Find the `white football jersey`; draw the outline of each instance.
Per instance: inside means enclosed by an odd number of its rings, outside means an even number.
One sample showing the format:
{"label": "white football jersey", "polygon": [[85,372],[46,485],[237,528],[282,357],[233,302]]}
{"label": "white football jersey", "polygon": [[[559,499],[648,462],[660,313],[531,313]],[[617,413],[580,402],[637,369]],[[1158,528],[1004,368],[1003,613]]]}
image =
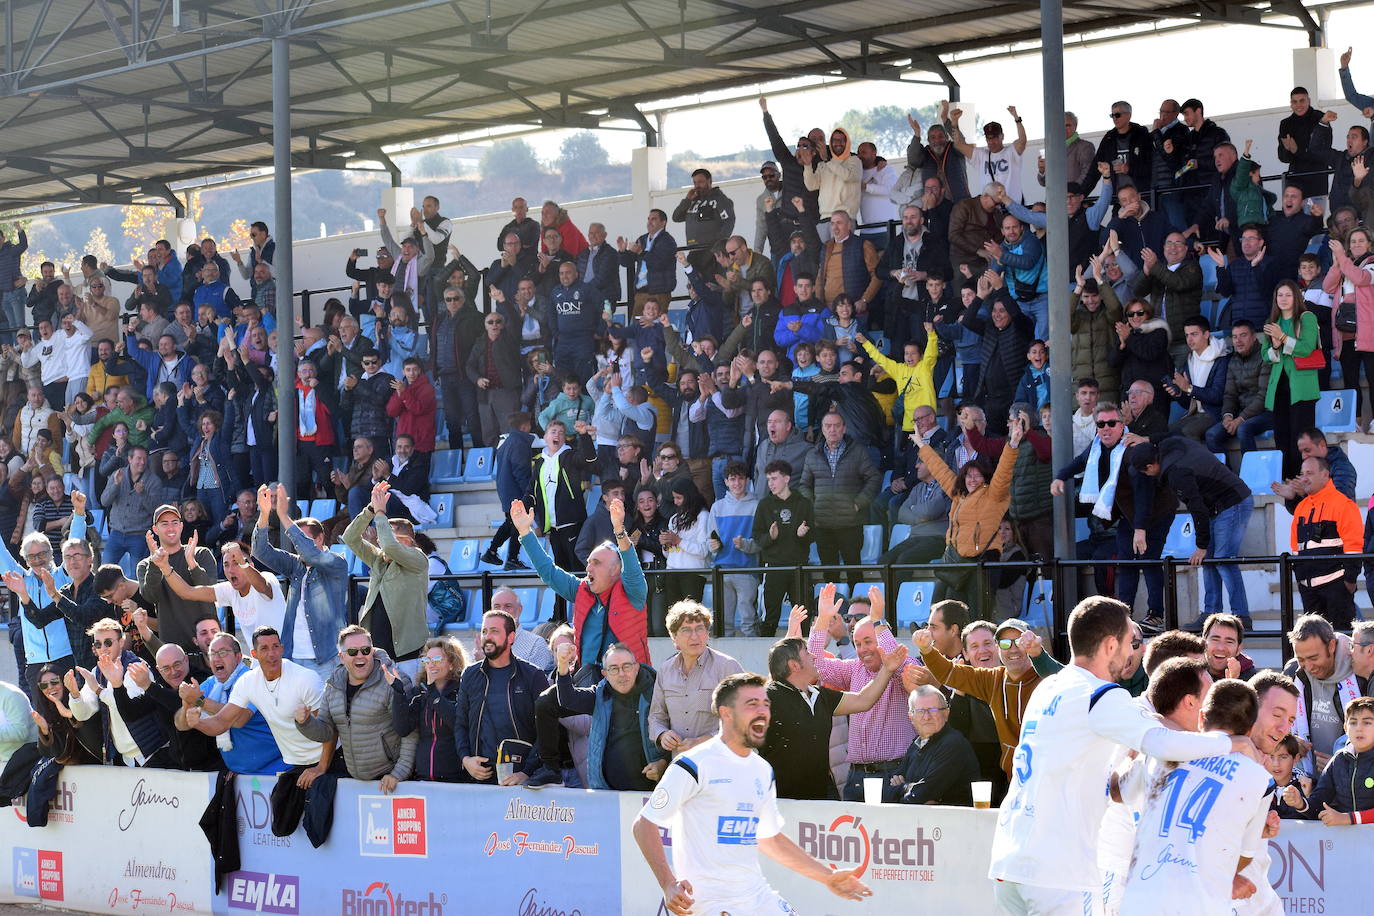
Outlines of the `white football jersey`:
{"label": "white football jersey", "polygon": [[1134,780],[1130,790],[1142,812],[1121,910],[1122,916],[1155,916],[1161,914],[1230,916],[1232,883],[1240,857],[1253,859],[1265,843],[1261,836],[1274,783],[1265,768],[1242,754],[1231,753],[1177,764],[1150,760],[1144,780]]}
{"label": "white football jersey", "polygon": [[[1107,799],[1108,768],[1119,744],[1139,751],[1147,733],[1161,726],[1120,685],[1102,680],[1082,667],[1071,664],[1038,685],[1025,712],[1009,793],[1002,805],[992,847],[989,878],[1034,886],[1079,891],[1100,891],[1101,874],[1097,864],[1097,842]],[[1198,754],[1230,752],[1229,739],[1178,733],[1174,741],[1194,740]]]}
{"label": "white football jersey", "polygon": [[678,879],[690,880],[696,900],[729,901],[753,899],[769,888],[758,861],[757,841],[780,833],[784,824],[777,802],[773,769],[756,751],[743,758],[726,746],[717,736],[673,760],[640,814],[648,821],[672,831],[672,862]]}

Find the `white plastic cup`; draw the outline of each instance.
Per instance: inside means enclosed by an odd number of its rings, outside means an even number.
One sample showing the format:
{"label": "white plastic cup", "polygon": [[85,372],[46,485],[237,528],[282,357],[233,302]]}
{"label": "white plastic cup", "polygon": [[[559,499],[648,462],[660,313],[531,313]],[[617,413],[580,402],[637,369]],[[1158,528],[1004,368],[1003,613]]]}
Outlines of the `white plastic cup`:
{"label": "white plastic cup", "polygon": [[863,778],[864,800],[865,804],[876,805],[882,803],[883,787],[884,779],[881,777],[867,777]]}
{"label": "white plastic cup", "polygon": [[495,768],[498,782],[498,784],[504,784],[514,773],[514,763],[497,763]]}
{"label": "white plastic cup", "polygon": [[971,782],[971,793],[974,808],[981,809],[985,809],[990,808],[992,789],[992,783],[988,781]]}

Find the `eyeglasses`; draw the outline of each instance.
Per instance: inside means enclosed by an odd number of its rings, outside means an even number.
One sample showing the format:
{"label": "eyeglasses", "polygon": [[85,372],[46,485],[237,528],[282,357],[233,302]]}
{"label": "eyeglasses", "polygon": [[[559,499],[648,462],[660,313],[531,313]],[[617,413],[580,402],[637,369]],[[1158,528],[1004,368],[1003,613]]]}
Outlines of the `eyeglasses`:
{"label": "eyeglasses", "polygon": [[184,662],[179,661],[168,664],[156,666],[158,671],[166,674],[176,670],[182,666]]}
{"label": "eyeglasses", "polygon": [[1351,644],[1354,647],[1369,647],[1374,646],[1374,642],[1355,642]]}
{"label": "eyeglasses", "polygon": [[488,327],[503,327],[505,322],[501,321],[489,321],[484,323]]}
{"label": "eyeglasses", "polygon": [[52,556],[52,551],[49,549],[25,554],[25,559],[31,564],[36,561],[40,561]]}
{"label": "eyeglasses", "polygon": [[234,649],[222,649],[211,651],[209,654],[211,659],[217,659],[232,656],[238,654]]}
{"label": "eyeglasses", "polygon": [[707,626],[698,623],[697,625],[685,626],[680,627],[677,632],[680,635],[706,635],[710,632]]}
{"label": "eyeglasses", "polygon": [[108,638],[104,639],[92,639],[92,647],[96,649],[113,647],[119,640],[115,638]]}
{"label": "eyeglasses", "polygon": [[80,552],[72,552],[70,553],[64,553],[62,558],[66,561],[70,561],[74,559],[88,559],[91,555]]}
{"label": "eyeglasses", "polygon": [[638,667],[639,662],[632,662],[619,665],[607,666],[603,668],[603,673],[612,675],[627,674],[633,673]]}
{"label": "eyeglasses", "polygon": [[427,666],[435,666],[443,663],[447,660],[442,657],[427,658],[423,659],[423,664]]}
{"label": "eyeglasses", "polygon": [[348,656],[353,657],[360,655],[367,656],[371,654],[374,646],[368,645],[367,646],[357,647],[350,647],[343,650]]}
{"label": "eyeglasses", "polygon": [[1100,429],[1115,427],[1120,424],[1120,420],[1115,419],[1111,420],[1100,420],[1096,421],[1096,427]]}
{"label": "eyeglasses", "polygon": [[1126,314],[1129,318],[1144,317],[1147,315],[1147,312],[1143,310],[1134,310]]}
{"label": "eyeglasses", "polygon": [[944,705],[932,708],[924,708],[911,710],[911,715],[922,718],[932,716],[941,711],[947,710],[949,707]]}

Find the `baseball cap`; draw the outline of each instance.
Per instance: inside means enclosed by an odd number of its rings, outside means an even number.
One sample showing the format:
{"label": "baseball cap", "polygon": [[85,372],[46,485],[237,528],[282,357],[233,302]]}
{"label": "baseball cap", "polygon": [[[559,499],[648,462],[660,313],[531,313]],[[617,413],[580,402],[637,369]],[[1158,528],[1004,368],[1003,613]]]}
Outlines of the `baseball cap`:
{"label": "baseball cap", "polygon": [[183,518],[181,512],[177,506],[170,504],[163,504],[156,508],[153,516],[154,522],[160,520],[161,516],[169,512],[175,515],[179,519]]}
{"label": "baseball cap", "polygon": [[1031,630],[1030,625],[1020,619],[1012,618],[1000,623],[995,632],[995,637],[1000,639],[1004,631],[1010,630],[1014,630],[1021,634]]}
{"label": "baseball cap", "polygon": [[775,171],[780,171],[776,161],[769,160],[764,162],[760,168],[761,173],[764,171],[771,169]]}

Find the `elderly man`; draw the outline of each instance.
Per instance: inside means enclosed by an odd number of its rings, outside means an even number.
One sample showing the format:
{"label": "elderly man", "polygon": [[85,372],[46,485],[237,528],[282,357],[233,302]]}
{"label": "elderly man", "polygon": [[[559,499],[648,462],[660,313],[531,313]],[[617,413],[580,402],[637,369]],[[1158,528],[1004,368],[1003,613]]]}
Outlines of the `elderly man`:
{"label": "elderly man", "polygon": [[854,221],[849,211],[841,209],[832,212],[830,224],[831,238],[822,246],[816,278],[816,294],[825,303],[833,302],[836,296],[845,295],[849,297],[858,315],[866,314],[870,303],[877,302],[882,283],[877,271],[882,256],[873,244],[854,233]]}
{"label": "elderly man", "polygon": [[[211,677],[199,685],[192,681],[184,681],[178,691],[182,707],[175,719],[176,729],[183,731],[191,729],[185,714],[193,707],[205,715],[214,715],[224,707],[238,681],[253,668],[244,660],[241,643],[233,634],[218,632],[210,640],[207,652]],[[268,724],[262,713],[255,709],[243,725],[235,727],[215,739],[226,768],[235,773],[276,775],[287,768]]]}
{"label": "elderly man", "polygon": [[1156,315],[1163,315],[1168,323],[1172,343],[1171,355],[1176,363],[1182,363],[1187,357],[1188,348],[1185,342],[1185,323],[1200,314],[1200,302],[1203,291],[1203,276],[1198,261],[1190,257],[1186,241],[1182,233],[1174,232],[1166,236],[1163,243],[1162,260],[1152,247],[1143,248],[1140,253],[1141,271],[1135,280],[1134,291],[1137,297],[1150,301]]}
{"label": "elderly man", "polygon": [[[399,679],[407,682],[389,664],[390,658],[374,645],[370,634],[363,627],[352,625],[340,630],[337,640],[339,665],[330,676],[318,710],[303,704],[295,710],[296,727],[303,736],[314,741],[336,745],[343,753],[347,773],[351,778],[364,781],[378,780],[382,794],[391,794],[413,771],[418,731],[413,731],[403,737],[398,736],[392,720],[392,684]],[[327,747],[326,755],[333,756]]]}
{"label": "elderly man", "polygon": [[[47,583],[36,575],[40,569],[49,572],[58,590],[70,583],[71,578],[64,565],[53,565],[53,545],[43,532],[32,532],[21,541],[20,552],[27,569],[19,564],[8,550],[0,550],[0,570],[24,586],[22,591],[8,579],[4,582],[11,592],[11,620],[18,619],[23,639],[26,682],[36,691],[37,678],[43,666],[50,664],[60,671],[70,670],[74,664],[72,641],[60,612],[53,610],[45,614],[27,596],[40,596]],[[86,528],[85,497],[80,491],[72,491],[73,512],[70,538],[84,540]]]}
{"label": "elderly man", "polygon": [[759,442],[756,449],[755,467],[753,484],[755,492],[762,495],[767,486],[765,469],[776,460],[786,461],[792,469],[788,486],[795,486],[799,483],[807,454],[811,451],[812,447],[795,427],[792,417],[787,411],[779,409],[768,413],[766,420],[766,438]]}
{"label": "elderly man", "polygon": [[[848,801],[861,801],[864,777],[881,777],[885,780],[897,772],[901,758],[915,734],[905,714],[906,695],[910,689],[895,677],[889,682],[872,708],[851,717],[848,747],[849,774],[841,796]],[[828,584],[821,589],[818,613],[806,645],[816,662],[821,681],[843,690],[862,690],[883,671],[883,660],[899,647],[884,617],[885,604],[882,593],[876,586],[869,589],[870,617],[854,626],[853,637],[857,658],[845,660],[823,657],[832,618],[840,612],[834,584]]]}
{"label": "elderly man", "polygon": [[[555,658],[545,640],[526,629],[518,628],[512,645],[513,654],[547,673],[555,669]],[[503,611],[519,622],[525,613],[519,594],[509,588],[501,588],[493,592],[490,605],[491,610]]]}
{"label": "elderly man", "polygon": [[[605,677],[593,687],[578,687],[571,675],[576,661],[575,646],[566,641],[560,645],[555,682],[559,706],[571,714],[591,714],[592,725],[587,754],[587,770],[591,789],[650,792],[668,765],[671,754],[655,745],[649,737],[649,709],[656,678],[654,669],[640,664],[626,647],[615,643],[607,650],[602,667]],[[527,785],[531,788],[538,788],[533,778]]]}
{"label": "elderly man", "polygon": [[599,545],[589,555],[585,578],[579,578],[555,565],[533,535],[534,517],[521,500],[511,503],[510,515],[531,564],[544,583],[565,600],[573,604],[573,623],[579,655],[587,666],[596,668],[610,643],[619,642],[628,645],[642,664],[650,664],[647,636],[647,586],[634,545],[625,529],[624,503],[614,502],[607,508],[611,516],[613,541]]}
{"label": "elderly man", "polygon": [[[894,674],[906,663],[907,651],[901,645],[881,657],[881,666],[872,679],[859,691],[845,691],[821,684],[816,658],[799,635],[790,635],[771,646],[768,658],[770,677],[767,693],[773,715],[761,754],[773,767],[780,798],[839,800],[838,790],[829,763],[830,738],[834,718],[867,712],[883,695]],[[830,618],[844,629],[844,622],[839,614]],[[804,618],[804,609],[794,607],[794,618],[799,610]]]}
{"label": "elderly man", "polygon": [[908,714],[916,735],[902,760],[900,771],[892,775],[883,789],[883,801],[909,804],[972,805],[970,785],[980,776],[978,761],[967,738],[949,724],[950,706],[943,692],[937,687],[924,685],[913,689],[908,698]]}
{"label": "elderly man", "polygon": [[[194,687],[187,653],[179,646],[170,643],[158,649],[155,657],[156,679],[144,663],[129,664],[119,684],[112,678],[115,705],[121,719],[128,726],[136,726],[139,721],[146,718],[154,720],[168,740],[164,751],[159,754],[159,763],[175,769],[198,771],[219,770],[222,766],[221,755],[214,741],[207,735],[183,727],[181,689]],[[143,691],[135,696],[128,688],[129,681]]]}
{"label": "elderly man", "polygon": [[1305,495],[1294,511],[1291,526],[1291,549],[1299,558],[1295,571],[1304,613],[1319,613],[1339,629],[1350,628],[1356,612],[1354,596],[1360,571],[1360,561],[1343,561],[1338,558],[1343,554],[1358,554],[1363,551],[1364,529],[1358,504],[1335,487],[1328,459],[1313,455],[1302,460],[1300,480]]}
{"label": "elderly man", "polygon": [[1369,681],[1356,673],[1353,665],[1349,638],[1335,632],[1330,621],[1318,614],[1304,614],[1296,620],[1293,628],[1287,635],[1295,657],[1285,666],[1283,673],[1292,679],[1298,690],[1296,719],[1293,724],[1293,733],[1309,745],[1312,753],[1304,757],[1298,766],[1314,778],[1321,773],[1333,752],[1335,742],[1342,736],[1346,708],[1353,699],[1369,693]]}
{"label": "elderly man", "polygon": [[666,623],[669,634],[678,651],[661,665],[653,693],[648,722],[650,739],[655,745],[672,754],[680,754],[707,740],[715,734],[717,723],[708,699],[711,691],[724,677],[744,670],[737,660],[708,646],[711,629],[711,611],[696,601],[685,599],[668,608]]}
{"label": "elderly man", "polygon": [[878,491],[882,477],[870,456],[870,451],[858,445],[846,432],[845,421],[838,412],[826,413],[821,422],[822,440],[807,454],[797,491],[815,507],[815,540],[822,565],[857,565],[861,562],[862,526],[867,517],[867,511]]}
{"label": "elderly man", "polygon": [[923,678],[923,671],[906,672],[905,676],[912,688],[922,683],[937,682],[981,700],[990,707],[1002,746],[1001,765],[1009,780],[1012,774],[1013,752],[1018,742],[1024,710],[1041,679],[1025,649],[1036,640],[1027,623],[1012,618],[998,625],[994,634],[1002,664],[992,669],[954,663],[935,649],[935,634],[928,629],[922,629],[913,634],[913,641],[929,674]]}

